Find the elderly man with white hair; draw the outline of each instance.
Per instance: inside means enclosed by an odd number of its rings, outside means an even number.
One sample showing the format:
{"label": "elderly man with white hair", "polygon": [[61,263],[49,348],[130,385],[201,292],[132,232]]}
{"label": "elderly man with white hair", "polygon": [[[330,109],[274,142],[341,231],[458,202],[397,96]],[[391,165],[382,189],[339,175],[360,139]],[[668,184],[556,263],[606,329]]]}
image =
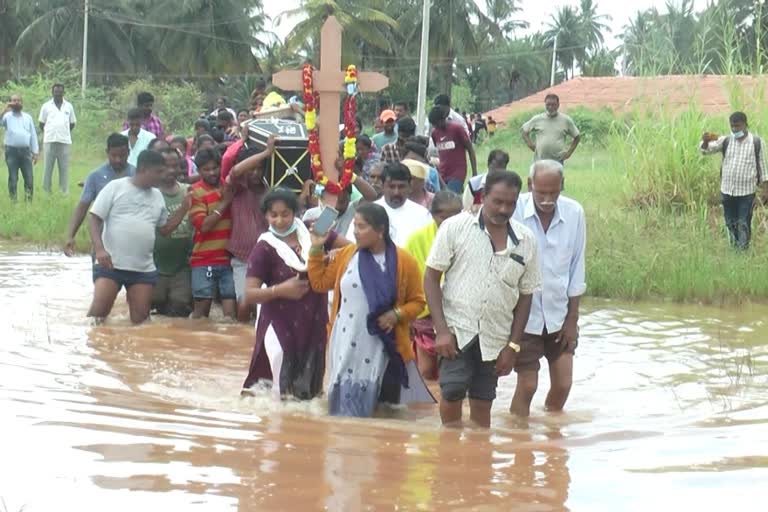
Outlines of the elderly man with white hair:
{"label": "elderly man with white hair", "polygon": [[520,195],[513,218],[529,228],[536,237],[542,276],[542,287],[533,294],[531,310],[515,368],[518,379],[510,410],[513,414],[523,417],[530,415],[530,405],[537,388],[541,357],[547,357],[551,384],[545,404],[546,410],[559,411],[563,409],[572,385],[573,359],[578,342],[579,301],[586,290],[585,273],[586,224],[584,211],[579,202],[561,195],[563,180],[563,165],[556,161],[542,159],[531,166],[528,183],[529,193]]}

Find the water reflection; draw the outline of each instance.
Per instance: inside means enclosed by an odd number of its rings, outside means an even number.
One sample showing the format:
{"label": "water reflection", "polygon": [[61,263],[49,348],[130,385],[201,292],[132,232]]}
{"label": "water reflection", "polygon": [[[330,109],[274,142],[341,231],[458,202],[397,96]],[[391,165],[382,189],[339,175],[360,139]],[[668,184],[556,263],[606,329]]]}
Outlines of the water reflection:
{"label": "water reflection", "polygon": [[768,475],[768,345],[763,334],[767,308],[758,306],[724,309],[668,305],[662,307],[590,301],[584,315],[573,393],[566,414],[552,415],[542,410],[547,378],[535,399],[532,418],[523,425],[506,415],[515,379],[503,379],[490,432],[441,430],[435,408],[398,409],[371,420],[327,418],[323,401],[277,404],[265,396],[241,400],[237,395],[249,361],[253,334],[249,327],[202,322],[157,320],[145,326],[129,327],[122,304],[110,324],[94,328],[83,317],[91,292],[87,259],[70,260],[54,255],[0,252],[0,423],[0,493],[9,511],[51,511],[73,502],[77,511],[154,509],[193,510],[447,510],[600,511],[690,508],[756,510]]}

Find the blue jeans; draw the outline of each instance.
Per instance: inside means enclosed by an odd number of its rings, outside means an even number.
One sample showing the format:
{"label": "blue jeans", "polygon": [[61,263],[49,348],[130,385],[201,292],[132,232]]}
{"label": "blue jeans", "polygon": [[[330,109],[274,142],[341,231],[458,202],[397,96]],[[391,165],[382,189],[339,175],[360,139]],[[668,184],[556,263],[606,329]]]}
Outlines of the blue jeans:
{"label": "blue jeans", "polygon": [[722,203],[726,227],[728,228],[731,244],[738,249],[747,249],[750,243],[752,216],[755,194],[743,196],[732,196],[725,194],[721,194]]}
{"label": "blue jeans", "polygon": [[155,271],[149,272],[140,272],[115,269],[107,269],[95,263],[92,268],[92,274],[94,283],[99,279],[109,279],[116,283],[120,288],[125,287],[127,289],[136,284],[144,284],[155,285],[159,274]]}
{"label": "blue jeans", "polygon": [[229,265],[224,265],[193,267],[191,276],[192,292],[194,300],[213,300],[215,287],[218,288],[220,300],[236,300],[236,294],[232,267]]}
{"label": "blue jeans", "polygon": [[17,191],[19,172],[20,170],[24,181],[25,195],[26,200],[31,200],[34,188],[33,177],[33,168],[32,157],[30,149],[26,147],[15,147],[5,146],[5,160],[9,171],[8,186],[10,198],[15,201],[17,198]]}
{"label": "blue jeans", "polygon": [[453,179],[446,182],[446,188],[451,191],[455,193],[460,195],[463,193],[463,189],[465,181]]}

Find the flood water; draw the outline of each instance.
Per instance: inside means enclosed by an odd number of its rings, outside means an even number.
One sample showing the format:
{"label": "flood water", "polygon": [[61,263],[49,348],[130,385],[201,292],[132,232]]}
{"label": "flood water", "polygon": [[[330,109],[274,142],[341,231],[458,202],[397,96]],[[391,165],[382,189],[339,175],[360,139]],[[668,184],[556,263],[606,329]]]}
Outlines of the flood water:
{"label": "flood water", "polygon": [[549,415],[541,408],[548,385],[544,371],[529,425],[516,424],[506,412],[514,389],[514,378],[502,379],[491,431],[442,431],[436,407],[391,411],[379,419],[359,420],[327,418],[323,402],[276,404],[265,398],[238,398],[253,344],[253,328],[217,323],[155,319],[146,326],[129,327],[123,295],[109,324],[95,328],[84,317],[91,294],[90,259],[20,251],[0,245],[0,512],[137,510],[274,511],[286,510],[629,511],[706,510],[765,511],[768,494],[768,306],[751,306],[729,309],[591,301],[584,305],[573,392],[565,414]]}

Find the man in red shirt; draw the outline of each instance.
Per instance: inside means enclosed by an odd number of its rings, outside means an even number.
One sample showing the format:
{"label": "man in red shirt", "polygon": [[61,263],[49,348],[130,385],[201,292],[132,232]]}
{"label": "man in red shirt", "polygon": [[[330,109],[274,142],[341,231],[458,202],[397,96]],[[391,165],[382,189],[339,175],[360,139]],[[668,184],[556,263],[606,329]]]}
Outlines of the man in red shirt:
{"label": "man in red shirt", "polygon": [[436,106],[430,111],[429,121],[433,127],[431,138],[438,151],[440,160],[439,169],[442,179],[446,182],[447,188],[461,196],[467,176],[467,153],[469,158],[472,169],[472,176],[476,176],[477,172],[476,157],[473,145],[469,137],[463,127],[455,123],[447,123],[447,114],[444,108]]}
{"label": "man in red shirt", "polygon": [[250,311],[245,305],[244,294],[248,259],[261,234],[267,231],[269,226],[261,209],[261,202],[268,189],[264,176],[265,164],[274,153],[276,138],[272,134],[268,139],[264,151],[258,151],[246,148],[240,150],[235,158],[236,164],[232,167],[226,184],[233,189],[233,199],[230,209],[232,218],[232,228],[227,247],[232,256],[231,264],[233,271],[236,295],[238,303],[238,318],[242,321],[249,321]]}
{"label": "man in red shirt", "polygon": [[220,179],[220,156],[214,149],[204,149],[197,152],[195,160],[201,180],[190,187],[192,195],[192,206],[189,212],[189,217],[194,229],[194,246],[190,260],[194,306],[192,318],[208,317],[216,288],[221,299],[224,315],[234,319],[236,315],[236,298],[233,276],[227,244],[231,234],[232,224],[230,208],[233,198],[232,187],[222,186]]}

